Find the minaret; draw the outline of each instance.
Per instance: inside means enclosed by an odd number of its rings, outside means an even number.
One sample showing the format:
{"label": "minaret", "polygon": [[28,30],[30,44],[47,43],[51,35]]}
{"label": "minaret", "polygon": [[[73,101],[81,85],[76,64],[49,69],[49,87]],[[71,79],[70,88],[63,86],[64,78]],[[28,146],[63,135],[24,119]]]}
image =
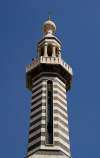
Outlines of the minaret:
{"label": "minaret", "polygon": [[32,93],[31,108],[30,117],[29,134],[28,143],[27,154],[26,158],[71,158],[70,151],[69,135],[68,122],[67,105],[66,96],[66,92],[70,90],[71,89],[72,77],[73,76],[72,69],[62,58],[61,60],[61,43],[53,34],[55,33],[56,29],[56,25],[51,21],[50,20],[50,15],[49,13],[48,20],[43,25],[42,30],[45,35],[38,41],[37,46],[37,58],[31,63],[26,67],[26,86]]}

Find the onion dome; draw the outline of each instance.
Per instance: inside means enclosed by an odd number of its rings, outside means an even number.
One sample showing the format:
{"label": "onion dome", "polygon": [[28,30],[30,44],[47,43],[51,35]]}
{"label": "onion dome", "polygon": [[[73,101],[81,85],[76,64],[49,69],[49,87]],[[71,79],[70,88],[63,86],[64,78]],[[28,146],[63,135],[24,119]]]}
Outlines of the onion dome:
{"label": "onion dome", "polygon": [[42,27],[42,30],[44,34],[51,34],[51,35],[55,33],[56,29],[56,25],[51,21],[50,20],[50,12],[48,16],[48,21],[45,22]]}

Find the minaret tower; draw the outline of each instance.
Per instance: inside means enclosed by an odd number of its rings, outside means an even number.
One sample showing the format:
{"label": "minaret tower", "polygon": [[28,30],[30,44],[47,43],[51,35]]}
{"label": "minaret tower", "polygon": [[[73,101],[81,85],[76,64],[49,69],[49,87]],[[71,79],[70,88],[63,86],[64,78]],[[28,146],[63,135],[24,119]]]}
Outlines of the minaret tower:
{"label": "minaret tower", "polygon": [[45,35],[38,41],[37,46],[37,58],[31,63],[26,67],[26,86],[32,93],[31,108],[30,117],[29,134],[28,143],[27,154],[26,158],[71,158],[70,151],[69,135],[68,124],[67,103],[66,98],[66,92],[70,90],[71,89],[72,77],[73,76],[72,72],[72,68],[62,59],[61,58],[61,43],[53,34],[55,33],[56,29],[56,25],[51,21],[50,20],[50,15],[49,13],[48,20],[43,25],[42,30]]}

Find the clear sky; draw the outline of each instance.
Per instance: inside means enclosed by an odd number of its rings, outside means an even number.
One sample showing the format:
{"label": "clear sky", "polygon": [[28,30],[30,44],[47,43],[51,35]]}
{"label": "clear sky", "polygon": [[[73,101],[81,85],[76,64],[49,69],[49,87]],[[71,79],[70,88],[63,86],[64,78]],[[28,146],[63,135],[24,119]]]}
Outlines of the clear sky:
{"label": "clear sky", "polygon": [[51,10],[51,19],[56,25],[57,29],[54,35],[62,42],[62,57],[73,69],[73,78],[71,91],[67,92],[68,111],[69,121],[69,127],[71,155],[74,158],[100,158],[100,0],[1,0],[0,3],[0,89],[1,93],[0,98],[0,158],[23,158],[26,156],[27,148],[30,112],[31,100],[31,92],[26,88],[25,73],[27,65],[32,62],[32,58],[37,56],[37,43],[43,35],[42,28],[43,23],[47,20],[49,11]]}

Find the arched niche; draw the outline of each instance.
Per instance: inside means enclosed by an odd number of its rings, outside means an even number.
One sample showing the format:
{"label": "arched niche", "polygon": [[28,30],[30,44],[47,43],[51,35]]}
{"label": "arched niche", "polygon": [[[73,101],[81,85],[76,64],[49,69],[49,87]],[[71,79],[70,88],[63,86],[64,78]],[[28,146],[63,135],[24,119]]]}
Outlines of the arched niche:
{"label": "arched niche", "polygon": [[41,56],[45,55],[44,54],[44,47],[42,45],[41,50]]}
{"label": "arched niche", "polygon": [[48,80],[47,83],[47,87],[46,94],[47,92],[46,97],[46,144],[53,144],[53,82],[50,80]]}
{"label": "arched niche", "polygon": [[55,48],[55,54],[57,58],[58,56],[58,47]]}
{"label": "arched niche", "polygon": [[52,45],[50,44],[48,44],[47,48],[47,52],[48,56],[52,56]]}

